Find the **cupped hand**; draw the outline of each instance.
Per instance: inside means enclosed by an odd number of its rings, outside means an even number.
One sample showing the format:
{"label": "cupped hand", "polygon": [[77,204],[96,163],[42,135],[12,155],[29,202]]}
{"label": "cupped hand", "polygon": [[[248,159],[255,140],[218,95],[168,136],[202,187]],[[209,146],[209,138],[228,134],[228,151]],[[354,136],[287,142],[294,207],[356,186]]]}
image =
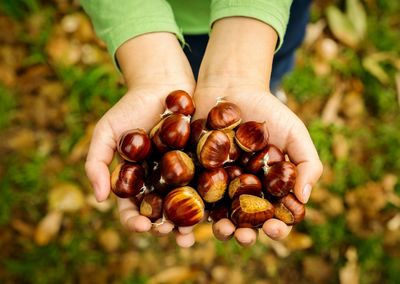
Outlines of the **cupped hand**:
{"label": "cupped hand", "polygon": [[[164,101],[165,97],[172,91],[178,89],[186,90],[190,95],[193,91],[192,84],[166,85],[155,85],[134,88],[126,93],[98,122],[94,130],[85,166],[87,175],[94,189],[96,199],[100,202],[106,200],[110,193],[110,177],[109,166],[114,156],[118,138],[126,130],[137,128],[142,128],[148,131],[160,120],[160,115],[163,111]],[[144,232],[151,231],[156,235],[165,235],[171,232],[174,228],[173,224],[168,221],[162,223],[156,222],[153,225],[148,218],[139,214],[137,206],[129,199],[125,199],[117,198],[121,222],[124,227],[133,232]],[[190,227],[176,229],[176,240],[178,244],[183,247],[191,246],[194,242],[194,237]]]}
{"label": "cupped hand", "polygon": [[[269,133],[269,143],[274,144],[287,153],[291,161],[296,164],[298,173],[294,189],[294,194],[303,203],[307,203],[313,186],[317,181],[322,173],[322,165],[316,150],[306,127],[302,121],[285,105],[279,101],[276,97],[256,85],[246,85],[231,87],[224,87],[223,81],[217,84],[205,85],[198,84],[194,96],[197,107],[195,118],[206,118],[209,110],[216,104],[217,100],[222,99],[232,102],[238,105],[241,110],[243,122],[251,120],[262,122],[266,121]],[[254,244],[257,239],[257,230],[246,228],[235,228],[234,224],[227,219],[222,219],[213,225],[213,230],[216,237],[220,240],[226,240],[234,236],[239,243],[244,246],[248,246]],[[285,238],[289,233],[292,228],[281,221],[277,219],[270,219],[265,222],[262,228],[263,232],[273,239],[277,240]]]}

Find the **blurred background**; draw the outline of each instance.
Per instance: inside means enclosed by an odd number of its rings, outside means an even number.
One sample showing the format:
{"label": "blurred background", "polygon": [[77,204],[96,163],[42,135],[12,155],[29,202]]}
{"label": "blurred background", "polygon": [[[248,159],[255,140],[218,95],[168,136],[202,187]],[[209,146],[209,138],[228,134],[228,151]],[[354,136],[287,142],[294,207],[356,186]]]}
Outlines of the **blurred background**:
{"label": "blurred background", "polygon": [[0,283],[254,283],[258,284],[279,283],[399,283],[400,275],[400,58],[400,1],[372,0],[314,1],[306,39],[298,53],[296,69],[284,80],[284,89],[288,95],[288,104],[307,124],[324,164],[325,170],[319,185],[315,187],[308,205],[306,220],[295,228],[287,239],[278,243],[262,236],[254,247],[242,248],[233,241],[223,243],[214,240],[209,224],[201,224],[195,228],[197,243],[191,250],[176,247],[173,237],[156,238],[148,234],[127,233],[120,225],[114,198],[100,204],[96,203],[84,173],[84,163],[93,126],[106,110],[116,102],[125,90],[121,79],[115,70],[102,42],[96,38],[88,18],[79,6],[79,1],[57,0],[3,0],[0,4],[0,253]]}

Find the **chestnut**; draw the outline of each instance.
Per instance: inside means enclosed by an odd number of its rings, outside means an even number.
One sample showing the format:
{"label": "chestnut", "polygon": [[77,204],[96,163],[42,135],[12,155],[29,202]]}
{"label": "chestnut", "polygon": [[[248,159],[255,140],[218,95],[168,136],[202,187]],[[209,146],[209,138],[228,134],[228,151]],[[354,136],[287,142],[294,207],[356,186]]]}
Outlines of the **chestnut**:
{"label": "chestnut", "polygon": [[247,152],[255,152],[261,150],[267,146],[269,137],[269,133],[267,129],[266,122],[261,123],[254,121],[249,121],[244,123],[239,126],[235,133],[235,139],[237,143],[241,149]]}
{"label": "chestnut", "polygon": [[145,194],[143,199],[140,205],[140,214],[147,217],[153,222],[154,222],[162,217],[163,211],[163,207],[162,205],[163,201],[161,196],[155,193],[151,192],[152,193]]}
{"label": "chestnut", "polygon": [[111,189],[114,193],[116,195],[121,198],[131,198],[136,196],[140,194],[145,189],[144,182],[144,170],[142,166],[138,164],[128,162],[124,162],[117,165],[117,166],[112,173],[111,178]]}
{"label": "chestnut", "polygon": [[230,141],[230,142],[229,161],[232,162],[236,161],[239,158],[240,154],[240,149],[235,142],[235,132],[232,130],[225,130],[225,132],[227,135]]}
{"label": "chestnut", "polygon": [[258,177],[252,174],[242,174],[231,181],[229,185],[229,189],[228,193],[230,198],[233,199],[237,197],[242,194],[245,194],[257,196],[262,196],[262,186],[261,182]]}
{"label": "chestnut", "polygon": [[180,114],[173,114],[163,119],[160,129],[159,134],[161,142],[170,148],[175,149],[183,149],[186,145],[189,139],[190,135],[190,117]]}
{"label": "chestnut", "polygon": [[194,164],[191,158],[187,154],[182,151],[174,150],[175,151],[170,151],[164,154],[160,161],[161,179],[166,183],[170,185],[178,186],[182,186],[186,185],[193,179],[195,170]]}
{"label": "chestnut", "polygon": [[229,216],[229,207],[230,203],[228,203],[226,199],[223,199],[213,204],[210,209],[209,214],[209,221],[217,222],[222,219],[224,218],[228,218]]}
{"label": "chestnut", "polygon": [[160,137],[160,129],[157,129],[154,134],[153,134],[151,139],[155,148],[156,148],[158,152],[162,154],[170,150],[171,150],[168,146],[164,144]]}
{"label": "chestnut", "polygon": [[274,213],[274,206],[267,200],[260,197],[255,196],[246,194],[242,194],[233,200],[231,208],[231,219],[237,227],[241,227],[258,228],[262,226],[265,221],[273,217]]}
{"label": "chestnut", "polygon": [[277,147],[271,144],[269,144],[262,150],[254,154],[250,159],[247,164],[247,168],[251,173],[255,174],[259,173],[262,169],[264,167],[273,165],[275,163],[280,162],[285,160],[285,157],[281,150]]}
{"label": "chestnut", "polygon": [[223,168],[216,168],[214,169],[206,170],[200,173],[198,179],[198,185],[197,190],[204,201],[211,203],[219,200],[223,198],[228,185],[228,176],[226,172]]}
{"label": "chestnut", "polygon": [[242,168],[236,165],[228,165],[224,167],[225,170],[228,175],[230,181],[234,180],[237,177],[243,174],[244,172]]}
{"label": "chestnut", "polygon": [[172,189],[172,185],[167,184],[163,178],[161,178],[161,170],[159,165],[158,165],[153,168],[148,177],[148,184],[150,188],[150,190],[153,190],[159,194],[164,195],[165,195]]}
{"label": "chestnut", "polygon": [[296,166],[292,163],[288,161],[283,161],[274,164],[266,168],[262,177],[262,182],[264,187],[267,192],[274,196],[278,197],[282,197],[287,195],[294,187],[297,174]]}
{"label": "chestnut", "polygon": [[204,218],[205,210],[204,211],[205,206],[203,201],[197,192],[193,188],[188,186],[185,186],[174,189],[168,193],[164,200],[164,212],[168,220],[172,221],[176,226],[190,226],[194,225],[198,223]]}
{"label": "chestnut", "polygon": [[230,102],[225,101],[221,101],[209,111],[207,119],[207,126],[211,129],[217,130],[226,129],[232,129],[239,125],[241,121],[241,114],[240,110],[238,106]]}
{"label": "chestnut", "polygon": [[195,110],[195,106],[192,97],[185,91],[181,90],[177,90],[172,92],[166,97],[165,101],[167,109],[166,108],[166,113],[170,113],[181,114],[188,116],[192,116],[194,114]]}
{"label": "chestnut", "polygon": [[247,168],[247,166],[250,160],[254,154],[254,152],[246,152],[242,151],[240,154],[239,159],[237,161],[243,168]]}
{"label": "chestnut", "polygon": [[150,139],[147,134],[143,129],[133,129],[122,133],[118,141],[117,150],[122,158],[128,161],[133,162],[140,162],[145,160],[150,155],[151,151],[151,143]]}
{"label": "chestnut", "polygon": [[198,119],[191,122],[190,127],[190,137],[189,142],[192,146],[196,147],[202,135],[208,132],[207,128],[206,127],[206,119]]}
{"label": "chestnut", "polygon": [[209,169],[214,168],[221,167],[224,163],[228,161],[229,157],[230,143],[228,136],[222,131],[216,130],[212,130],[203,135],[200,140],[197,146],[197,156],[199,161],[202,166]]}
{"label": "chestnut", "polygon": [[297,224],[303,220],[305,216],[305,205],[298,200],[293,193],[289,193],[289,194],[280,199],[278,202],[274,203],[275,209],[275,218],[279,219],[288,225],[293,225]]}

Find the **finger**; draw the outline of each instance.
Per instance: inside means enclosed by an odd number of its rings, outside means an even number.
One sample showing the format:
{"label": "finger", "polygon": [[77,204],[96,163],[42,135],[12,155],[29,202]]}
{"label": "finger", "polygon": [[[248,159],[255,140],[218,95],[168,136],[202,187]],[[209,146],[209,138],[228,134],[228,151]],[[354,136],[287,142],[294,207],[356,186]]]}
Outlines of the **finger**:
{"label": "finger", "polygon": [[280,240],[285,238],[290,232],[292,228],[293,227],[287,225],[283,222],[277,219],[272,218],[268,220],[264,223],[262,228],[265,234],[274,240]]}
{"label": "finger", "polygon": [[213,232],[215,236],[218,240],[225,241],[231,238],[232,236],[235,231],[235,227],[233,224],[229,219],[225,218],[223,219],[222,219],[212,225]]}
{"label": "finger", "polygon": [[113,158],[114,152],[116,146],[114,138],[112,136],[112,131],[102,123],[100,122],[95,128],[91,141],[85,165],[85,171],[93,187],[96,199],[100,202],[106,200],[110,191],[110,174],[108,168],[108,166],[111,162]]}
{"label": "finger", "polygon": [[286,148],[288,154],[292,162],[294,162],[297,166],[298,171],[294,191],[295,195],[302,203],[306,203],[310,196],[312,187],[318,180],[322,173],[323,168],[317,152],[309,134],[305,126],[302,122],[298,122],[291,130]]}
{"label": "finger", "polygon": [[179,233],[184,234],[188,234],[192,232],[194,227],[195,226],[188,226],[184,227],[178,227]]}
{"label": "finger", "polygon": [[259,232],[255,230],[250,228],[240,228],[236,230],[234,235],[237,242],[242,246],[246,247],[254,245],[257,239],[257,232]]}
{"label": "finger", "polygon": [[161,219],[157,220],[153,226],[153,229],[157,234],[162,235],[166,235],[170,233],[174,228],[174,224],[171,222],[167,220],[166,220]]}
{"label": "finger", "polygon": [[118,205],[120,217],[121,224],[130,231],[137,232],[146,232],[150,230],[152,226],[151,221],[147,217],[140,215],[135,204],[128,199],[122,199],[118,198]]}
{"label": "finger", "polygon": [[177,231],[176,234],[176,241],[179,246],[185,248],[191,247],[195,242],[194,234],[193,233],[185,234],[181,234],[181,233]]}

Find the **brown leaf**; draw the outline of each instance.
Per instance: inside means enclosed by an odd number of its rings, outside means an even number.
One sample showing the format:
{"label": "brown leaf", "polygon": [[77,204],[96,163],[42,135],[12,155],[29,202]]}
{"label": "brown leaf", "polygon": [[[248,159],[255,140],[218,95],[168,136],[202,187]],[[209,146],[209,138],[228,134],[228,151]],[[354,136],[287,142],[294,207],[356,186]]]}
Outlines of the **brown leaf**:
{"label": "brown leaf", "polygon": [[338,115],[340,108],[341,103],[343,96],[342,88],[338,88],[330,97],[327,102],[323,110],[322,109],[321,119],[324,124],[342,124],[342,121],[340,120]]}
{"label": "brown leaf", "polygon": [[80,61],[81,57],[81,47],[79,43],[75,40],[70,40],[63,36],[52,36],[46,46],[46,50],[49,55],[50,59],[57,64],[69,66],[76,64]]}
{"label": "brown leaf", "polygon": [[314,23],[309,23],[307,26],[305,38],[303,44],[306,46],[304,47],[309,47],[313,45],[318,39],[322,34],[325,27],[326,27],[326,22],[322,19]]}
{"label": "brown leaf", "polygon": [[79,186],[75,184],[71,183],[62,183],[53,187],[49,192],[48,198],[48,202],[50,210],[56,210],[64,212],[74,212],[82,208],[84,204],[84,197],[82,192]]}
{"label": "brown leaf", "polygon": [[12,219],[11,220],[11,226],[18,232],[22,235],[29,237],[31,237],[34,233],[35,228],[34,228],[29,224],[20,219],[16,219],[14,218]]}
{"label": "brown leaf", "polygon": [[130,251],[121,255],[121,259],[120,263],[119,272],[122,276],[127,277],[132,274],[141,261],[140,255],[138,252]]}
{"label": "brown leaf", "polygon": [[148,283],[150,284],[165,283],[183,283],[186,281],[191,281],[195,280],[198,276],[200,272],[199,270],[185,266],[174,266],[169,268],[168,268],[158,273],[149,279]]}
{"label": "brown leaf", "polygon": [[121,240],[120,242],[120,237],[116,230],[112,229],[106,229],[99,232],[98,240],[103,249],[107,252],[113,252],[117,250],[120,246]]}
{"label": "brown leaf", "polygon": [[336,159],[339,160],[347,159],[348,158],[349,150],[349,144],[347,138],[341,134],[338,134],[338,133],[334,135],[333,139],[333,143],[332,145],[333,149],[333,153]]}
{"label": "brown leaf", "polygon": [[346,262],[345,266],[340,269],[339,274],[340,284],[357,284],[359,283],[360,275],[360,269],[358,263],[357,251],[354,247],[350,247],[346,252],[347,264]]}
{"label": "brown leaf", "polygon": [[359,35],[356,32],[349,18],[336,7],[335,6],[331,6],[326,9],[328,24],[330,28],[335,37],[343,43],[353,48],[357,47],[359,43],[360,39]]}
{"label": "brown leaf", "polygon": [[293,230],[291,232],[286,239],[283,240],[283,242],[287,248],[291,251],[304,250],[310,248],[313,244],[313,242],[310,236],[306,234],[298,232],[299,231]]}
{"label": "brown leaf", "polygon": [[334,269],[330,263],[325,260],[320,256],[306,256],[303,261],[304,275],[313,283],[327,283],[332,278],[334,271]]}
{"label": "brown leaf", "polygon": [[37,245],[42,246],[47,244],[52,240],[53,240],[58,233],[61,226],[62,220],[63,215],[62,212],[56,211],[50,211],[39,223],[36,228],[34,238]]}

